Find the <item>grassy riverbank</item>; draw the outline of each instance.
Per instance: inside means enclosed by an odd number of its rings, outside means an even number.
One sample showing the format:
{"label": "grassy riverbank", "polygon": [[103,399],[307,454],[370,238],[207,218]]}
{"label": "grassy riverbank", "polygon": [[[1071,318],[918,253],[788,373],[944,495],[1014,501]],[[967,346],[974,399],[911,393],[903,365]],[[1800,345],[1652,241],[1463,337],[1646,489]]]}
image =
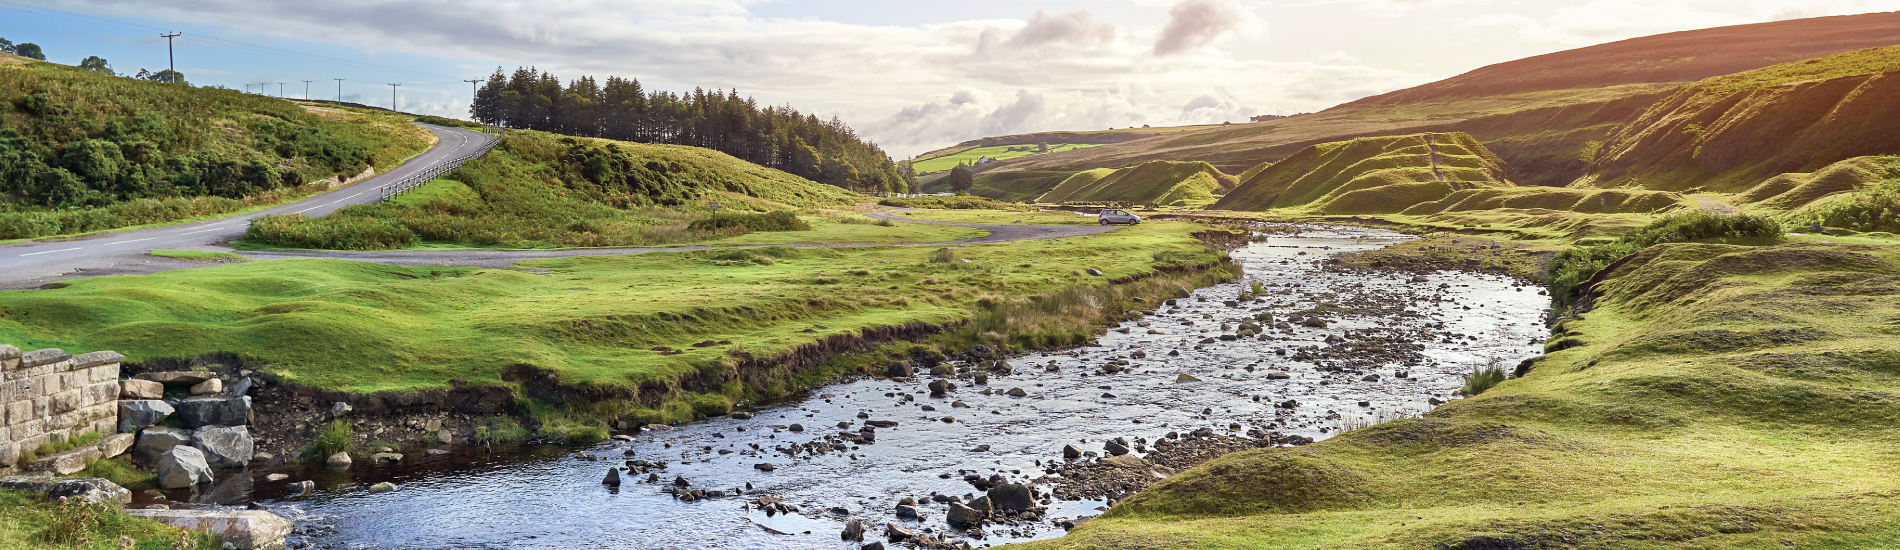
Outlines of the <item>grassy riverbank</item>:
{"label": "grassy riverbank", "polygon": [[[403,267],[335,260],[266,261],[144,275],[72,280],[65,289],[0,292],[0,339],[27,349],[62,347],[72,352],[113,349],[136,361],[229,353],[256,362],[267,375],[295,385],[360,393],[448,388],[457,379],[476,384],[504,384],[502,369],[523,364],[553,372],[561,384],[632,388],[655,382],[670,388],[691,379],[716,402],[740,400],[768,383],[740,384],[734,370],[742,357],[770,357],[839,336],[914,323],[953,325],[1025,299],[1153,275],[1157,270],[1216,262],[1220,256],[1189,234],[1206,228],[1188,223],[1153,223],[1093,236],[1023,241],[946,249],[902,247],[820,249],[783,247],[580,257],[526,261],[510,269]],[[1047,325],[1071,332],[1073,324],[1054,318]],[[996,344],[1010,335],[972,336]]]}
{"label": "grassy riverbank", "polygon": [[[194,544],[201,549],[218,548],[216,538],[204,533],[189,532],[127,515],[115,509],[56,504],[36,495],[12,491],[0,491],[0,547],[21,550],[120,550],[126,548],[141,550],[174,550],[182,542]],[[131,546],[123,545],[129,539]]]}
{"label": "grassy riverbank", "polygon": [[1525,374],[1471,399],[1455,401],[1425,416],[1349,432],[1312,446],[1238,452],[1192,469],[1129,499],[1063,538],[1023,546],[1030,548],[1849,548],[1900,547],[1900,467],[1895,464],[1895,429],[1900,422],[1900,299],[1900,243],[1850,244],[1823,237],[1797,237],[1750,244],[1680,243],[1651,246],[1611,273],[1599,286],[1594,309],[1558,326],[1552,351]]}

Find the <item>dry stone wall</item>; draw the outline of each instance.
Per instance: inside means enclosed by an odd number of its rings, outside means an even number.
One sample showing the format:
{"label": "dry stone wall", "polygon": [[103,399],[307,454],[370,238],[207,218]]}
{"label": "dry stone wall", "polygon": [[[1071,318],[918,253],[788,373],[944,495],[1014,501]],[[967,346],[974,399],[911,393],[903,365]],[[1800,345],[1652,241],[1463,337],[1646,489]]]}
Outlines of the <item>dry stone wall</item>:
{"label": "dry stone wall", "polygon": [[23,353],[16,347],[0,344],[0,373],[5,373],[0,388],[0,453],[0,470],[16,466],[22,454],[37,449],[43,444],[64,442],[87,432],[109,435],[117,433],[120,362],[124,357],[116,352],[104,351],[73,355],[58,349],[46,349]]}

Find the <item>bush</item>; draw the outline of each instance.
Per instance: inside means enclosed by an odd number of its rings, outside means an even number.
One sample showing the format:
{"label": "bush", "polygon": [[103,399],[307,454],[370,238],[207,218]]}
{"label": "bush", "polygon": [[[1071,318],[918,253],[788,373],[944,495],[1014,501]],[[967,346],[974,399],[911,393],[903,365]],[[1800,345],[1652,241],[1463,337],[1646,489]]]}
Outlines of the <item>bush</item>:
{"label": "bush", "polygon": [[466,128],[480,130],[486,128],[480,124],[473,122],[430,115],[423,115],[415,118],[415,122],[440,126]]}
{"label": "bush", "polygon": [[720,229],[739,227],[751,232],[808,231],[813,228],[806,222],[798,218],[793,212],[782,210],[764,213],[727,213],[691,222],[688,227],[694,231],[712,231]]}
{"label": "bush", "polygon": [[1561,252],[1554,257],[1547,272],[1553,295],[1567,301],[1571,291],[1617,260],[1658,244],[1718,238],[1779,237],[1784,231],[1778,222],[1765,216],[1743,214],[1728,216],[1701,211],[1660,219],[1643,228],[1624,235],[1607,244],[1572,247]]}
{"label": "bush", "polygon": [[1810,212],[1802,212],[1799,217],[1811,223],[1818,223],[1825,227],[1836,227],[1861,232],[1900,232],[1900,185],[1891,184],[1856,193],[1843,201],[1825,205]]}
{"label": "bush", "polygon": [[338,419],[333,421],[324,428],[304,451],[303,455],[308,458],[321,460],[340,452],[345,452],[349,450],[353,435],[352,425],[346,420]]}
{"label": "bush", "polygon": [[1466,384],[1460,391],[1461,395],[1472,396],[1480,394],[1502,383],[1507,378],[1504,370],[1499,367],[1494,366],[1476,369],[1466,377]]}
{"label": "bush", "polygon": [[342,250],[387,250],[413,247],[420,241],[415,232],[392,221],[375,218],[349,215],[340,211],[334,214],[320,218],[307,218],[300,214],[270,215],[253,219],[245,235],[246,241],[291,248]]}
{"label": "bush", "polygon": [[1030,208],[1020,204],[1004,202],[984,197],[962,195],[960,196],[898,197],[885,198],[879,201],[880,205],[902,208],[919,208],[961,210],[1003,210],[1026,211]]}

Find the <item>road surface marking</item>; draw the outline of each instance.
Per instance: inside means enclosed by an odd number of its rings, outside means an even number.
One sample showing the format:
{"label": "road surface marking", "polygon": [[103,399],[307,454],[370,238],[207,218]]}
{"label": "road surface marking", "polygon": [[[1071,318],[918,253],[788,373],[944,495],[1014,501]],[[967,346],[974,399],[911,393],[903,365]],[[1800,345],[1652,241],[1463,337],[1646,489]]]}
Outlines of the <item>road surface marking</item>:
{"label": "road surface marking", "polygon": [[69,249],[57,250],[23,254],[20,255],[21,257],[52,253],[71,251],[79,250],[82,248],[71,248]]}
{"label": "road surface marking", "polygon": [[123,244],[153,240],[158,238],[144,238],[146,239],[141,239],[122,241],[110,243],[105,244],[108,246]]}
{"label": "road surface marking", "polygon": [[189,235],[206,232],[228,229],[225,227],[215,227],[213,228],[191,232],[183,234],[181,235]]}
{"label": "road surface marking", "polygon": [[292,213],[296,214],[300,214],[326,205],[316,205],[318,206],[313,206],[309,208]]}

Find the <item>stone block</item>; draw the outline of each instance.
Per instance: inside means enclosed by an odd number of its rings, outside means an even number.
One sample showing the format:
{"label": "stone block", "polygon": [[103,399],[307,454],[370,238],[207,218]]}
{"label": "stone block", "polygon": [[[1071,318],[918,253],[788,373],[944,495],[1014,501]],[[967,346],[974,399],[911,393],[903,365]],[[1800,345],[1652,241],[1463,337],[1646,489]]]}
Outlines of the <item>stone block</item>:
{"label": "stone block", "polygon": [[62,350],[53,348],[24,352],[21,357],[22,366],[30,368],[69,360],[73,356]]}
{"label": "stone block", "polygon": [[28,399],[39,396],[37,391],[35,382],[31,379],[21,379],[19,380],[10,380],[0,385],[4,387],[4,392],[8,397],[9,402],[24,399]]}
{"label": "stone block", "polygon": [[51,398],[47,396],[39,396],[31,400],[32,406],[31,417],[44,418],[52,415],[51,408]]}
{"label": "stone block", "polygon": [[216,377],[216,373],[192,371],[176,371],[172,372],[160,372],[139,374],[136,378],[154,381],[164,384],[174,384],[184,386],[194,385]]}
{"label": "stone block", "polygon": [[94,504],[117,503],[121,505],[131,503],[131,492],[107,480],[96,478],[60,478],[29,476],[11,476],[0,478],[0,489],[4,489],[35,493],[49,499],[72,498],[77,497],[82,503]]}
{"label": "stone block", "polygon": [[221,468],[245,468],[256,451],[247,426],[208,426],[193,433],[193,446],[202,451],[207,463],[211,466]]}
{"label": "stone block", "polygon": [[55,372],[53,363],[52,364],[42,365],[27,367],[23,367],[22,372],[26,377],[36,379],[44,377]]}
{"label": "stone block", "polygon": [[10,401],[5,404],[5,411],[6,419],[5,424],[11,426],[23,423],[33,418],[33,404],[31,400],[20,400],[18,401]]}
{"label": "stone block", "polygon": [[[70,357],[76,368],[89,368],[108,365],[115,365],[125,360],[123,355],[113,351],[95,351]],[[112,376],[116,379],[118,373],[114,372]]]}
{"label": "stone block", "polygon": [[105,403],[116,400],[119,392],[119,384],[115,381],[107,380],[109,381],[97,382],[87,387],[85,403],[88,405],[96,405]]}
{"label": "stone block", "polygon": [[90,431],[94,431],[98,433],[107,434],[117,432],[116,417],[99,418],[94,421]]}
{"label": "stone block", "polygon": [[54,395],[51,402],[51,414],[56,415],[63,415],[79,409],[82,405],[83,389],[76,389],[66,390]]}
{"label": "stone block", "polygon": [[144,428],[158,424],[176,411],[171,405],[161,400],[122,400],[117,402],[117,432],[132,433]]}
{"label": "stone block", "polygon": [[0,361],[9,360],[19,360],[22,356],[22,352],[17,347],[10,345],[0,345]]}
{"label": "stone block", "polygon": [[119,376],[117,364],[96,366],[86,369],[90,379],[94,384],[105,382],[116,382]]}
{"label": "stone block", "polygon": [[155,381],[132,379],[119,382],[121,399],[163,399],[164,385]]}
{"label": "stone block", "polygon": [[16,441],[20,441],[30,437],[43,434],[45,430],[45,420],[41,418],[33,418],[10,426],[12,440]]}
{"label": "stone block", "polygon": [[18,444],[13,442],[0,443],[0,467],[10,467],[18,461],[19,457],[19,451]]}
{"label": "stone block", "polygon": [[291,532],[292,523],[268,511],[154,510],[139,509],[125,511],[131,515],[146,518],[172,527],[209,532],[240,550],[281,550],[285,545],[285,537]]}
{"label": "stone block", "polygon": [[213,378],[192,386],[189,390],[190,394],[194,396],[219,394],[223,392],[223,385],[221,379]]}
{"label": "stone block", "polygon": [[128,451],[135,441],[135,435],[128,433],[120,433],[107,436],[98,444],[101,454],[105,458],[113,458],[124,454]]}
{"label": "stone block", "polygon": [[148,462],[154,461],[157,457],[174,447],[181,445],[190,445],[193,435],[192,431],[165,427],[152,427],[143,430],[137,435],[133,453],[136,458]]}
{"label": "stone block", "polygon": [[39,434],[33,436],[21,438],[17,440],[19,450],[23,454],[29,451],[35,451],[40,447],[52,442],[52,438],[46,434]]}
{"label": "stone block", "polygon": [[222,398],[214,397],[194,398],[181,401],[177,404],[178,415],[185,428],[194,430],[207,425],[236,426],[250,424],[252,411],[250,396],[232,398]]}
{"label": "stone block", "polygon": [[59,381],[59,391],[64,391],[85,388],[91,383],[89,374],[83,371],[72,371],[54,374]]}
{"label": "stone block", "polygon": [[72,474],[84,469],[89,460],[96,460],[103,457],[101,450],[96,446],[87,446],[54,454],[34,461],[26,465],[24,469],[28,471],[42,471],[51,472],[55,475],[63,476]]}

